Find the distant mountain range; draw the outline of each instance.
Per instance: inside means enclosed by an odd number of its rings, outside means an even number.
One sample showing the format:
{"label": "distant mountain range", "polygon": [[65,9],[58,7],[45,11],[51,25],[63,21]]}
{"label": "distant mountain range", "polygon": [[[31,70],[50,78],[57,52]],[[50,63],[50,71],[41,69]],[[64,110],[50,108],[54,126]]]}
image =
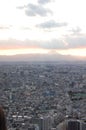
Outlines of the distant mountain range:
{"label": "distant mountain range", "polygon": [[53,54],[21,54],[17,55],[9,56],[2,55],[4,56],[0,56],[0,61],[73,61],[71,60],[75,61],[78,60],[82,60],[82,61],[86,60],[86,57],[82,57],[78,56],[80,57],[76,56],[67,55]]}

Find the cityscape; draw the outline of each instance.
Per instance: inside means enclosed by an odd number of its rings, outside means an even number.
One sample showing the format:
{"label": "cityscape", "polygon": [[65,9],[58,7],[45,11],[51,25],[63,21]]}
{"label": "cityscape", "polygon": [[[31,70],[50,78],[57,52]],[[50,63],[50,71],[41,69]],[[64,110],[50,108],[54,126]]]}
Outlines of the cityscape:
{"label": "cityscape", "polygon": [[[4,62],[0,63],[0,103],[1,105],[4,109],[6,117],[8,130],[58,130],[58,125],[62,122],[67,119],[78,119],[84,122],[85,124],[86,118],[86,63],[67,62],[17,62],[11,63],[13,62],[9,62],[5,63]],[[84,128],[86,129],[86,123]]]}
{"label": "cityscape", "polygon": [[[86,9],[86,0],[0,0],[0,102],[1,114],[3,113],[3,117],[7,118],[5,123],[5,119],[0,121],[0,130],[82,130],[86,130],[86,19],[85,15]],[[6,127],[4,129],[1,126]]]}

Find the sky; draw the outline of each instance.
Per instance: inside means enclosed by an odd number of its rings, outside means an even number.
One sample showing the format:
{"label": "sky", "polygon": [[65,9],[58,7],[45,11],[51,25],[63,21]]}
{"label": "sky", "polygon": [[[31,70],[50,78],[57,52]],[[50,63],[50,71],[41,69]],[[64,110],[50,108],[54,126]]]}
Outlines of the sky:
{"label": "sky", "polygon": [[51,54],[49,55],[57,54],[65,56],[66,55],[74,56],[78,56],[82,57],[86,56],[86,19],[85,15],[86,9],[86,0],[2,0],[4,1],[0,1],[0,55],[2,56],[4,55],[9,56],[23,54],[38,54],[36,55],[41,54],[46,55]]}

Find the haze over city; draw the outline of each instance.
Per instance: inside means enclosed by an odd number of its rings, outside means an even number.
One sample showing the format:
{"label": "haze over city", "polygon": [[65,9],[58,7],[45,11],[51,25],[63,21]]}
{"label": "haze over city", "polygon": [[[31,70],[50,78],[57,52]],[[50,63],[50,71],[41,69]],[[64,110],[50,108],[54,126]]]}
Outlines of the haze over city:
{"label": "haze over city", "polygon": [[46,60],[77,60],[81,60],[81,59],[85,60],[86,54],[86,20],[85,16],[86,8],[85,9],[86,1],[84,0],[71,0],[73,1],[65,0],[66,1],[60,0],[21,0],[2,0],[4,1],[0,1],[0,61],[4,61],[11,60],[11,61],[16,60]]}

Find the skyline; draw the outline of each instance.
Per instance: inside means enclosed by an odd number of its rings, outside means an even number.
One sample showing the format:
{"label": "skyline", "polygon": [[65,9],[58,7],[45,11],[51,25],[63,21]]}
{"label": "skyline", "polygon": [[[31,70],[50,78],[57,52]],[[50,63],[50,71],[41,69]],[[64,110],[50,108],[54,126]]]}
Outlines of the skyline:
{"label": "skyline", "polygon": [[70,56],[85,57],[86,55],[86,20],[85,15],[84,15],[86,10],[85,6],[86,2],[85,0],[71,0],[73,1],[65,0],[66,1],[60,0],[21,0],[14,0],[16,1],[10,0],[2,0],[4,1],[0,1],[0,56],[5,56],[20,55],[20,54],[24,55],[28,54],[33,55],[33,54],[38,55],[38,54],[43,55],[50,55],[48,54],[55,55]]}

